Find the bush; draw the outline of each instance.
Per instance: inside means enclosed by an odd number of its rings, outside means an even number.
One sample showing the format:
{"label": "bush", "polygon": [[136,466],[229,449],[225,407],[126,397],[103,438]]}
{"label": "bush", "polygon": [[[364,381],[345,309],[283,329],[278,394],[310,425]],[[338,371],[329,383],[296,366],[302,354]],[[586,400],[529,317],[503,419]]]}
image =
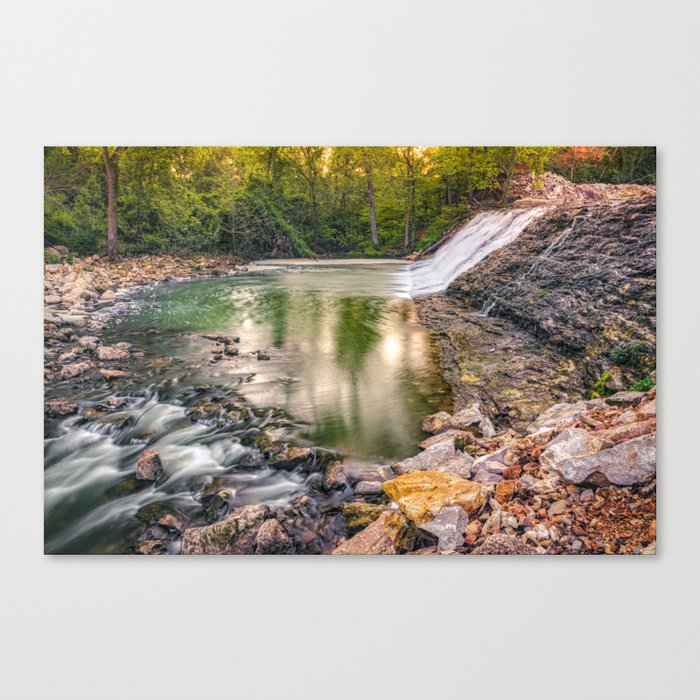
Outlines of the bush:
{"label": "bush", "polygon": [[55,264],[60,263],[61,259],[58,255],[50,251],[44,251],[44,259],[45,263],[50,264]]}
{"label": "bush", "polygon": [[634,364],[639,360],[641,355],[646,352],[647,346],[643,341],[637,340],[629,342],[621,342],[610,351],[610,358],[615,364],[620,365]]}
{"label": "bush", "polygon": [[603,397],[610,394],[611,392],[610,388],[606,386],[611,375],[609,371],[606,371],[594,385],[593,389],[590,393],[590,397],[591,399]]}
{"label": "bush", "polygon": [[631,391],[639,391],[646,392],[652,389],[654,385],[654,382],[651,377],[647,375],[631,385],[630,388]]}

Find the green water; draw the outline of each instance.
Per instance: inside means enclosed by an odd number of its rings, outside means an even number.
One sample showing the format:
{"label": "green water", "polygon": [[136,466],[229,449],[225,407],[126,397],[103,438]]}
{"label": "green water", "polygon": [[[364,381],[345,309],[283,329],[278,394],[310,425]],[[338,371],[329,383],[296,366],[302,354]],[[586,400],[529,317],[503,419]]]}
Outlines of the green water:
{"label": "green water", "polygon": [[[222,359],[203,374],[219,382],[245,377],[240,390],[255,407],[279,406],[287,411],[298,425],[300,437],[319,446],[338,450],[348,457],[385,462],[411,455],[422,436],[420,425],[423,416],[446,404],[447,392],[432,356],[428,333],[417,323],[413,302],[406,296],[407,270],[404,263],[288,262],[253,264],[251,274],[233,278],[202,280],[160,286],[139,296],[140,312],[127,317],[113,332],[127,341],[134,332],[157,329],[156,336],[142,336],[137,342],[150,344],[158,354],[188,353],[192,358],[209,354],[216,346],[197,338],[181,347],[183,334],[218,334],[240,336],[239,357]],[[258,362],[255,352],[262,349],[271,359]]]}

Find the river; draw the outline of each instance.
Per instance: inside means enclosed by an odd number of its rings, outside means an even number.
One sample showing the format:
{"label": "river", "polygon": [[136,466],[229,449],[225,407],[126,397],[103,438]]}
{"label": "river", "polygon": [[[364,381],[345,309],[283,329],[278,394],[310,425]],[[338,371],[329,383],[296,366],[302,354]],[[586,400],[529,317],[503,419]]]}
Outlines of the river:
{"label": "river", "polygon": [[[321,459],[333,452],[343,457],[346,471],[373,469],[416,453],[422,416],[450,406],[450,397],[433,357],[429,335],[418,323],[410,293],[409,265],[395,261],[283,261],[254,262],[247,273],[232,277],[168,283],[141,290],[130,296],[127,308],[109,316],[102,340],[105,344],[130,343],[129,377],[112,386],[102,381],[91,384],[57,383],[46,396],[79,401],[80,414],[62,419],[47,418],[45,450],[45,545],[47,553],[116,553],[128,551],[154,509],[172,510],[192,524],[203,524],[203,498],[214,491],[225,494],[230,508],[260,501],[283,508],[310,489],[311,474],[305,471],[272,469],[260,459],[255,436],[313,447]],[[154,485],[134,480],[135,462],[145,446],[160,452],[166,474]],[[223,421],[220,415],[188,415],[193,406],[208,402],[226,402],[230,409]],[[221,355],[222,345],[202,335],[240,338],[228,346],[237,355]],[[115,410],[104,403],[111,398],[125,402]]]}

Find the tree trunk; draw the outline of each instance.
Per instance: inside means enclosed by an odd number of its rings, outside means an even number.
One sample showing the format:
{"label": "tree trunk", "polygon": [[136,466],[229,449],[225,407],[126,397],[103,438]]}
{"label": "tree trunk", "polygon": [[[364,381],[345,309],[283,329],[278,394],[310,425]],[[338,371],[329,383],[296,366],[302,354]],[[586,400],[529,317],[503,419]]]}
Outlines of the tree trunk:
{"label": "tree trunk", "polygon": [[371,167],[368,161],[364,161],[364,167],[367,177],[368,199],[372,237],[372,243],[375,250],[379,249],[378,235],[374,199],[374,192],[373,188]]}
{"label": "tree trunk", "polygon": [[102,153],[105,167],[105,171],[107,182],[108,206],[108,239],[107,250],[109,258],[113,260],[118,259],[117,231],[117,207],[118,185],[118,174],[117,157],[116,153],[111,156],[107,147],[102,147]]}
{"label": "tree trunk", "polygon": [[410,241],[410,200],[406,198],[405,216],[404,227],[404,249],[408,250]]}

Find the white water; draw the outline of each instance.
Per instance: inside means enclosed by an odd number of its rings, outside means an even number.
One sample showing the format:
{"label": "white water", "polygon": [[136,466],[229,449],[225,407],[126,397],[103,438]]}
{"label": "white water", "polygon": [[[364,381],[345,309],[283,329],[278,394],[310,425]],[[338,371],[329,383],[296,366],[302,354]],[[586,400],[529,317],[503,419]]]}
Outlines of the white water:
{"label": "white water", "polygon": [[530,209],[516,209],[505,211],[491,211],[478,214],[456,233],[430,257],[415,262],[410,269],[411,290],[409,294],[413,297],[445,290],[454,279],[475,265],[492,252],[514,241],[530,222],[545,212],[545,207]]}

